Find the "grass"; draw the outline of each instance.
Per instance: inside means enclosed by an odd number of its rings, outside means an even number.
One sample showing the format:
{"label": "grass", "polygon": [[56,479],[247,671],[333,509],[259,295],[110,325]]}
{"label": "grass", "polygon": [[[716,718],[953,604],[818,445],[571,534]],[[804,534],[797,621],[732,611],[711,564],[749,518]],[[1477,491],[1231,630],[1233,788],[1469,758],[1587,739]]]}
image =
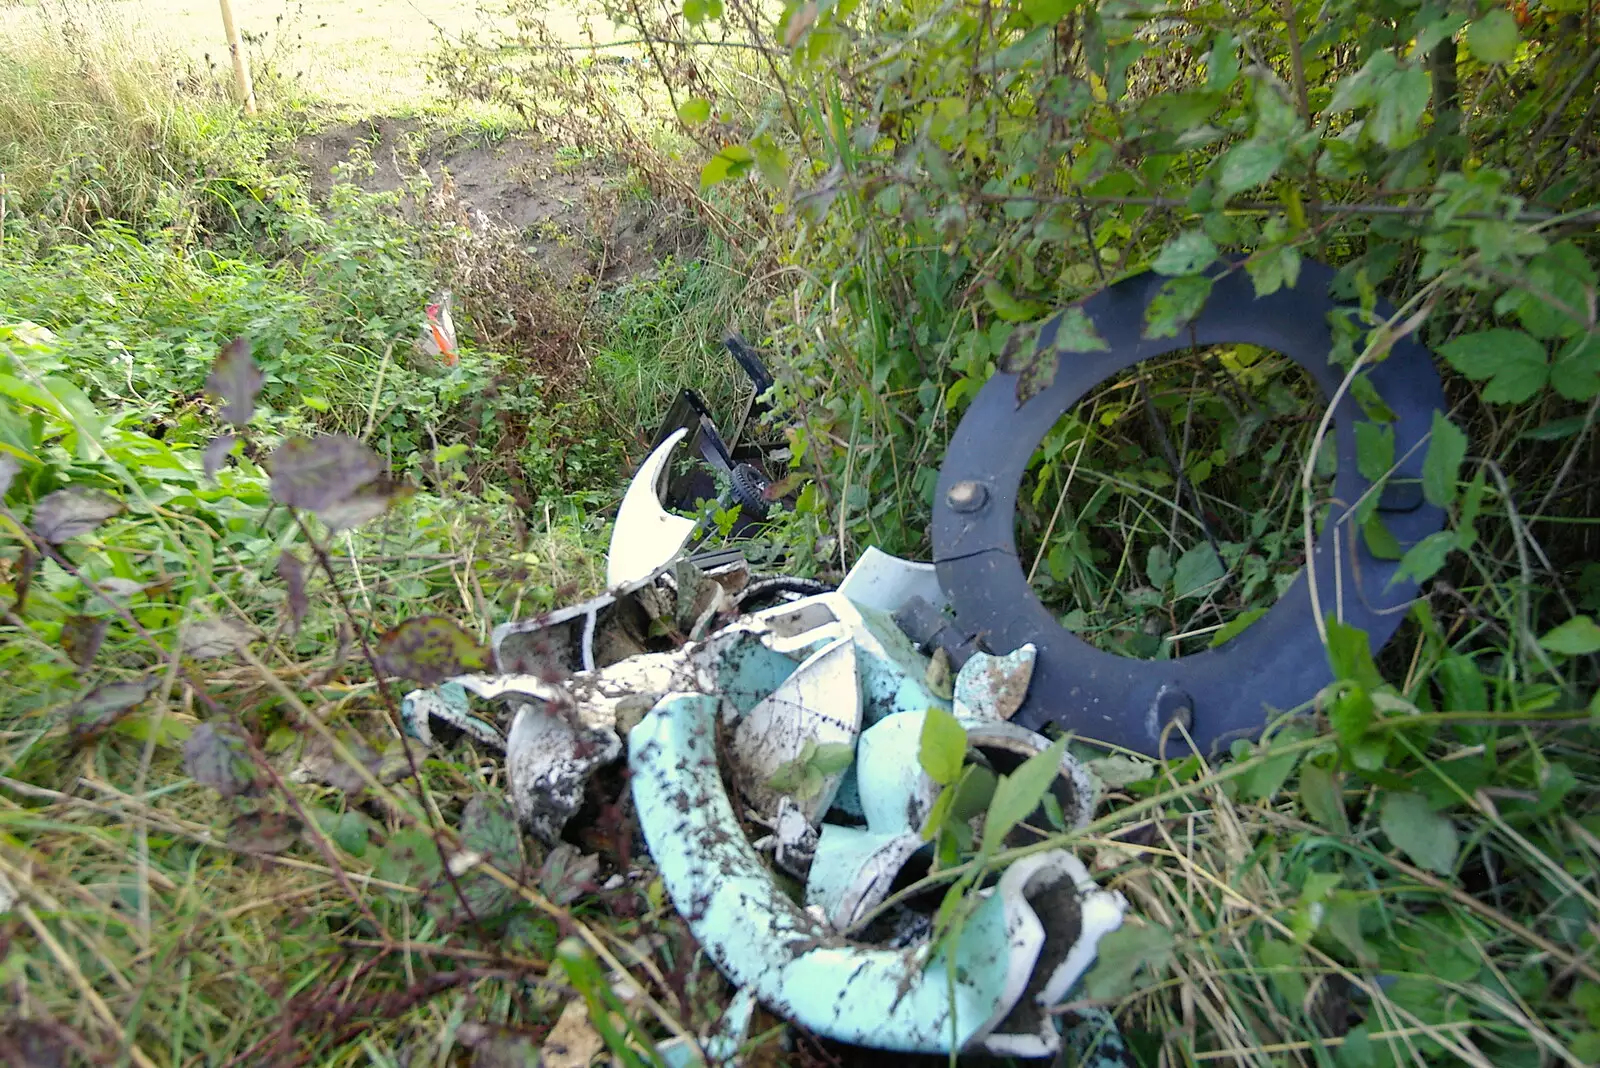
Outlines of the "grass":
{"label": "grass", "polygon": [[[597,590],[620,473],[677,388],[694,385],[721,411],[743,397],[720,334],[775,325],[798,346],[848,325],[848,301],[755,312],[739,254],[715,237],[703,254],[588,293],[549,292],[509,240],[469,244],[442,219],[397,220],[390,201],[346,188],[317,206],[276,160],[303,113],[241,122],[214,71],[187,82],[113,23],[1,48],[0,451],[22,462],[0,520],[0,961],[0,1055],[43,1048],[86,1063],[444,1065],[530,1056],[576,996],[603,1002],[626,973],[628,1021],[653,1040],[712,1024],[729,994],[633,847],[626,780],[608,777],[575,831],[594,873],[520,839],[504,812],[501,762],[464,741],[425,752],[408,743],[361,647],[405,619],[445,615],[474,637]],[[1486,448],[1479,536],[1375,665],[1330,637],[1341,684],[1227,755],[1199,754],[1175,733],[1161,762],[1082,746],[1109,788],[1090,827],[1045,843],[1075,850],[1133,909],[1068,1010],[1110,1010],[1143,1064],[1582,1064],[1600,1061],[1600,966],[1593,917],[1600,908],[1600,762],[1587,705],[1594,669],[1582,635],[1554,636],[1557,620],[1600,609],[1600,585],[1563,566],[1584,543],[1584,508],[1525,518],[1509,486],[1554,490],[1569,443],[1511,446],[1561,413],[1530,405],[1499,421],[1460,393],[1459,417]],[[1259,352],[1219,354],[1271,420],[1251,424],[1183,357],[1152,370],[1149,393],[1195,492],[1185,500],[1130,380],[1109,385],[1046,445],[1021,537],[1043,591],[1121,653],[1204,646],[1229,616],[1267,604],[1299,537],[1293,472],[1309,441],[1298,385]],[[871,419],[902,419],[886,405],[851,424],[872,373],[841,358],[800,399],[845,421],[855,460],[839,487],[822,480],[777,535],[814,570],[860,547],[829,542],[847,508],[908,533],[932,459],[876,441]],[[285,437],[336,431],[362,436],[415,491],[354,533],[338,535],[275,504],[261,459]],[[336,59],[281,92],[416,107],[425,83],[403,60],[428,40],[414,8],[374,0],[307,16],[303,53]],[[405,354],[421,299],[470,275],[464,306],[515,305],[584,375],[562,382],[532,342],[496,352],[464,316],[462,369],[444,375]],[[244,446],[211,478],[201,456],[221,423],[203,388],[219,346],[247,333],[267,379]],[[53,551],[28,535],[37,501],[63,484],[112,491],[126,510]],[[1178,562],[1207,541],[1180,520],[1207,507],[1237,590],[1170,601]],[[808,1037],[761,1023],[755,1058],[811,1064],[830,1055]],[[215,10],[198,3],[142,9],[203,53]],[[250,629],[248,649],[212,657],[194,651],[212,616]],[[288,549],[307,573],[305,617],[279,563]],[[120,709],[108,685],[149,683],[148,701]],[[239,761],[216,732],[231,723],[249,737]],[[422,11],[466,25],[465,9],[418,0]],[[447,875],[441,854],[483,860]],[[14,29],[38,10],[0,12]]]}

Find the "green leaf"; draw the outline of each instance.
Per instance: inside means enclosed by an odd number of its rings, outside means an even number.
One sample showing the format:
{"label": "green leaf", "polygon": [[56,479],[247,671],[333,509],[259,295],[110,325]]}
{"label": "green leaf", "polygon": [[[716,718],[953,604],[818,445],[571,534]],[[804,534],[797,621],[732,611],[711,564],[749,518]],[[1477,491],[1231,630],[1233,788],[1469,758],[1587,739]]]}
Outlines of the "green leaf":
{"label": "green leaf", "polygon": [[1402,558],[1391,583],[1411,579],[1420,583],[1432,578],[1442,568],[1450,553],[1459,547],[1457,532],[1452,531],[1440,531],[1429,535],[1409,549]]}
{"label": "green leaf", "polygon": [[1299,792],[1302,805],[1314,821],[1338,835],[1349,834],[1349,824],[1343,801],[1341,778],[1330,769],[1318,764],[1306,763],[1301,766],[1299,778]]}
{"label": "green leaf", "polygon": [[1490,706],[1486,684],[1481,671],[1472,657],[1457,655],[1444,658],[1440,661],[1436,670],[1436,676],[1442,691],[1443,702],[1441,711],[1488,711]]}
{"label": "green leaf", "polygon": [[1467,446],[1467,436],[1441,412],[1434,411],[1431,437],[1422,472],[1423,489],[1426,501],[1440,507],[1448,507],[1453,504],[1457,496],[1460,467],[1465,458]]}
{"label": "green leaf", "polygon": [[1020,8],[1034,26],[1040,26],[1054,24],[1083,4],[1084,0],[1021,0]]}
{"label": "green leaf", "polygon": [[697,97],[692,97],[683,102],[677,109],[677,116],[684,124],[693,125],[703,123],[709,120],[711,113],[711,105],[708,99]]}
{"label": "green leaf", "polygon": [[1369,690],[1375,690],[1385,683],[1373,659],[1368,637],[1364,631],[1336,619],[1329,619],[1326,624],[1327,647],[1330,666],[1336,679],[1353,681]]}
{"label": "green leaf", "polygon": [[1237,38],[1228,30],[1222,30],[1217,34],[1207,60],[1207,72],[1206,85],[1208,89],[1216,91],[1226,90],[1237,78],[1240,69]]}
{"label": "green leaf", "polygon": [[1069,309],[1056,318],[1057,327],[1053,340],[1054,348],[1060,353],[1083,353],[1108,350],[1109,346],[1099,333],[1094,324],[1082,310],[1076,307]]}
{"label": "green leaf", "polygon": [[1122,997],[1134,989],[1133,979],[1141,967],[1146,967],[1150,980],[1158,979],[1174,958],[1175,939],[1171,930],[1158,924],[1125,922],[1122,926],[1104,936],[1097,945],[1095,966],[1084,977],[1084,991],[1090,999],[1110,1000]]}
{"label": "green leaf", "polygon": [[377,862],[374,874],[380,880],[425,889],[442,874],[443,868],[437,844],[425,831],[415,828],[407,828],[390,835]]}
{"label": "green leaf", "polygon": [[1403,555],[1403,550],[1398,540],[1383,522],[1381,517],[1375,510],[1362,525],[1362,536],[1368,550],[1378,560],[1400,560]]}
{"label": "green leaf", "polygon": [[1341,891],[1332,895],[1324,906],[1324,923],[1329,934],[1347,949],[1362,967],[1371,967],[1378,959],[1362,935],[1360,918],[1363,898],[1349,891]]}
{"label": "green leaf", "polygon": [[1195,318],[1200,312],[1213,288],[1213,279],[1198,274],[1170,279],[1152,300],[1146,310],[1146,324],[1143,336],[1151,339],[1176,336],[1180,328]]}
{"label": "green leaf", "polygon": [[924,842],[932,841],[946,825],[949,819],[949,813],[955,798],[955,788],[950,785],[941,790],[926,818],[920,832],[920,836]]}
{"label": "green leaf", "polygon": [[1495,7],[1473,23],[1467,30],[1466,41],[1469,50],[1476,59],[1487,64],[1507,64],[1515,57],[1519,39],[1515,17],[1504,8]]}
{"label": "green leaf", "polygon": [[1384,795],[1380,815],[1380,827],[1391,843],[1418,865],[1441,875],[1451,875],[1459,850],[1459,841],[1454,824],[1447,816],[1434,812],[1421,794],[1409,792],[1389,792]]}
{"label": "green leaf", "polygon": [[965,823],[984,813],[992,803],[998,780],[993,771],[980,765],[969,765],[963,770],[960,780],[952,789],[953,796],[949,810],[950,819]]}
{"label": "green leaf", "polygon": [[1042,798],[1060,774],[1060,764],[1069,739],[1064,735],[1042,751],[1031,757],[1013,772],[999,779],[986,818],[984,830],[984,849],[989,852],[1000,848],[1007,834],[1019,823],[1027,819],[1040,805]]}
{"label": "green leaf", "polygon": [[1241,191],[1261,185],[1275,175],[1286,155],[1286,144],[1281,140],[1249,140],[1236,145],[1223,155],[1218,164],[1217,193],[1224,200]]}
{"label": "green leaf", "polygon": [[1575,401],[1587,401],[1600,393],[1600,331],[1575,338],[1560,352],[1550,369],[1550,383],[1553,389],[1564,398]]}
{"label": "green leaf", "polygon": [[950,712],[933,705],[926,713],[920,736],[919,760],[923,769],[937,784],[948,785],[958,781],[966,755],[967,741],[966,731]]}
{"label": "green leaf", "polygon": [[1519,403],[1530,399],[1548,380],[1548,355],[1543,345],[1524,331],[1504,328],[1493,328],[1456,338],[1439,347],[1439,352],[1456,370],[1472,380],[1491,380],[1484,392],[1484,400],[1497,403]]}
{"label": "green leaf", "polygon": [[1395,438],[1393,428],[1366,421],[1359,421],[1354,426],[1357,451],[1357,464],[1360,474],[1371,483],[1379,482],[1387,476],[1394,463]]}
{"label": "green leaf", "polygon": [[[1239,778],[1240,796],[1246,800],[1256,800],[1271,799],[1282,787],[1303,755],[1298,750],[1271,755],[1272,744],[1267,743],[1251,756],[1266,758]],[[1279,741],[1293,741],[1296,736],[1285,734],[1278,736]]]}
{"label": "green leaf", "polygon": [[1376,92],[1376,103],[1366,127],[1382,146],[1392,149],[1402,148],[1416,140],[1420,133],[1420,124],[1431,94],[1430,78],[1424,69],[1413,67],[1400,70],[1384,80]]}
{"label": "green leaf", "polygon": [[1289,244],[1273,249],[1259,250],[1246,261],[1245,267],[1252,280],[1257,297],[1264,297],[1286,287],[1292,289],[1296,286],[1301,268],[1301,255],[1297,247]]}
{"label": "green leaf", "polygon": [[1160,544],[1150,547],[1147,555],[1146,576],[1150,584],[1159,590],[1165,590],[1174,573],[1168,549]]}
{"label": "green leaf", "polygon": [[725,180],[738,177],[748,172],[754,164],[754,154],[749,147],[742,145],[728,145],[704,165],[701,172],[701,183],[702,189],[708,188]]}
{"label": "green leaf", "polygon": [[1213,586],[1226,575],[1225,567],[1214,549],[1208,543],[1200,543],[1190,548],[1179,558],[1174,567],[1173,585],[1175,597],[1180,600],[1204,595],[1212,591]]}
{"label": "green leaf", "polygon": [[984,283],[983,292],[986,300],[1001,320],[1008,322],[1026,322],[1037,318],[1045,311],[1044,306],[1035,301],[1017,299],[1003,286],[997,281],[990,279]]}
{"label": "green leaf", "polygon": [[1269,611],[1269,607],[1263,606],[1248,610],[1227,623],[1211,637],[1208,647],[1213,648],[1219,647],[1237,636]]}
{"label": "green leaf", "polygon": [[1183,276],[1197,273],[1213,263],[1217,258],[1218,250],[1211,238],[1203,230],[1191,229],[1180,233],[1168,241],[1157,256],[1152,266],[1157,273],[1168,276]]}
{"label": "green leaf", "polygon": [[810,765],[824,776],[834,775],[847,769],[854,760],[855,747],[849,743],[830,742],[817,744]]}
{"label": "green leaf", "polygon": [[1385,49],[1378,49],[1360,70],[1340,80],[1328,105],[1324,110],[1326,114],[1338,114],[1368,105],[1375,100],[1379,84],[1391,76],[1397,67],[1394,54]]}
{"label": "green leaf", "polygon": [[1548,651],[1569,656],[1587,655],[1600,651],[1600,628],[1590,616],[1579,614],[1549,631],[1540,640],[1540,646]]}

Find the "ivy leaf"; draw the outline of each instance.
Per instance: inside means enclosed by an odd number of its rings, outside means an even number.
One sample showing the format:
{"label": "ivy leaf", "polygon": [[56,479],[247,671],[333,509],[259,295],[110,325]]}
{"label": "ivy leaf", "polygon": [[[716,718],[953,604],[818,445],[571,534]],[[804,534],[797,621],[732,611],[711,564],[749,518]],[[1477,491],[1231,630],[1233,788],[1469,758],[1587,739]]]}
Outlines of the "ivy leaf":
{"label": "ivy leaf", "polygon": [[231,454],[238,439],[235,435],[229,433],[215,436],[208,444],[203,453],[202,468],[206,477],[214,480],[227,458]]}
{"label": "ivy leaf", "polygon": [[1367,127],[1380,144],[1389,149],[1402,148],[1416,140],[1420,133],[1420,124],[1431,94],[1430,81],[1427,72],[1417,67],[1410,67],[1398,71],[1384,80],[1376,93],[1376,104],[1369,119]]}
{"label": "ivy leaf", "polygon": [[53,492],[38,502],[34,510],[32,521],[34,531],[48,543],[58,545],[93,530],[106,520],[122,512],[123,508],[120,502],[104,492],[79,488],[68,488]]}
{"label": "ivy leaf", "polygon": [[1454,824],[1447,816],[1432,811],[1425,797],[1413,792],[1389,792],[1384,795],[1380,815],[1380,827],[1393,845],[1421,867],[1446,876],[1452,873],[1459,848],[1459,841]]}
{"label": "ivy leaf", "polygon": [[1145,338],[1152,339],[1176,336],[1180,328],[1198,316],[1213,288],[1213,280],[1206,276],[1193,275],[1169,280],[1152,300],[1146,310]]}
{"label": "ivy leaf", "polygon": [[1600,651],[1600,628],[1590,616],[1578,615],[1557,626],[1543,636],[1539,643],[1542,648],[1555,653],[1570,656],[1588,655]]}
{"label": "ivy leaf", "polygon": [[1025,820],[1039,807],[1043,797],[1060,774],[1060,763],[1069,738],[1063,735],[1046,749],[1032,756],[1013,772],[1000,778],[994,789],[984,826],[984,849],[990,851],[1000,848],[1009,832],[1019,823]]}
{"label": "ivy leaf", "polygon": [[122,716],[142,702],[160,683],[154,675],[142,679],[101,684],[67,707],[66,717],[72,741],[80,744],[93,738],[115,724]]}
{"label": "ivy leaf", "polygon": [[1519,39],[1515,17],[1507,9],[1496,7],[1471,24],[1466,33],[1466,43],[1473,56],[1485,64],[1507,64],[1515,57]]}
{"label": "ivy leaf", "polygon": [[265,377],[252,360],[250,343],[243,336],[234,339],[221,349],[206,383],[207,392],[224,403],[220,413],[224,420],[237,427],[244,427],[252,417],[255,399],[263,387]]}
{"label": "ivy leaf", "polygon": [[425,686],[435,685],[452,677],[483,670],[488,664],[488,653],[476,640],[451,620],[438,616],[422,616],[406,620],[379,638],[376,653],[379,664],[386,673],[415,681]]}
{"label": "ivy leaf", "polygon": [[1448,507],[1455,502],[1458,490],[1459,469],[1466,456],[1467,436],[1441,412],[1434,411],[1431,436],[1422,472],[1423,489],[1426,501],[1440,507]]}
{"label": "ivy leaf", "polygon": [[290,634],[297,634],[309,608],[309,604],[305,583],[305,565],[299,556],[289,550],[284,550],[278,558],[276,570],[286,587],[286,603],[290,617]]}
{"label": "ivy leaf", "polygon": [[1090,999],[1110,1001],[1121,997],[1134,990],[1133,979],[1141,967],[1146,968],[1152,980],[1159,978],[1174,958],[1175,937],[1169,928],[1149,922],[1140,924],[1126,923],[1102,937],[1096,948],[1096,963],[1084,978],[1084,991]]}
{"label": "ivy leaf", "polygon": [[1226,570],[1215,550],[1207,542],[1190,547],[1177,561],[1174,567],[1173,586],[1175,597],[1179,600],[1205,595],[1225,576]]}
{"label": "ivy leaf", "polygon": [[273,452],[267,463],[271,472],[271,491],[274,498],[290,507],[307,509],[318,513],[344,503],[361,488],[377,477],[382,468],[382,461],[365,444],[347,434],[323,435],[314,439],[300,438],[290,439]]}
{"label": "ivy leaf", "polygon": [[1521,403],[1534,395],[1548,380],[1548,355],[1543,345],[1524,331],[1504,328],[1492,328],[1453,339],[1440,346],[1439,351],[1451,366],[1465,376],[1476,381],[1490,380],[1482,395],[1486,401],[1497,403]]}
{"label": "ivy leaf", "polygon": [[749,171],[754,163],[754,154],[749,147],[742,145],[728,145],[723,148],[703,166],[700,177],[702,189],[706,189],[723,181],[741,176]]}
{"label": "ivy leaf", "polygon": [[1282,140],[1249,140],[1236,145],[1221,157],[1218,166],[1217,193],[1224,200],[1241,191],[1259,186],[1274,176],[1285,158],[1286,146]]}
{"label": "ivy leaf", "polygon": [[94,617],[75,615],[69,617],[63,622],[59,639],[62,647],[75,664],[86,669],[94,660],[105,638],[110,621],[105,617]]}
{"label": "ivy leaf", "polygon": [[1060,353],[1081,353],[1105,351],[1109,348],[1108,344],[1100,335],[1094,323],[1079,307],[1069,309],[1056,318],[1056,330],[1053,337],[1054,348]]}
{"label": "ivy leaf", "polygon": [[184,764],[186,772],[198,782],[214,789],[224,797],[252,794],[256,788],[256,773],[243,729],[233,723],[209,721],[199,725],[184,744]]}
{"label": "ivy leaf", "polygon": [[966,731],[951,713],[936,705],[928,709],[921,729],[919,747],[919,761],[923,769],[934,782],[947,786],[957,781],[966,756],[967,740]]}
{"label": "ivy leaf", "polygon": [[711,105],[708,99],[698,97],[692,97],[679,106],[677,110],[677,118],[687,125],[695,125],[708,121],[711,114]]}
{"label": "ivy leaf", "polygon": [[1429,535],[1406,551],[1390,584],[1408,579],[1421,583],[1431,579],[1442,568],[1450,553],[1460,546],[1455,531],[1440,531]]}
{"label": "ivy leaf", "polygon": [[1204,231],[1197,229],[1190,229],[1181,232],[1168,241],[1157,256],[1152,266],[1157,273],[1167,276],[1184,276],[1198,273],[1214,262],[1219,254],[1216,245]]}

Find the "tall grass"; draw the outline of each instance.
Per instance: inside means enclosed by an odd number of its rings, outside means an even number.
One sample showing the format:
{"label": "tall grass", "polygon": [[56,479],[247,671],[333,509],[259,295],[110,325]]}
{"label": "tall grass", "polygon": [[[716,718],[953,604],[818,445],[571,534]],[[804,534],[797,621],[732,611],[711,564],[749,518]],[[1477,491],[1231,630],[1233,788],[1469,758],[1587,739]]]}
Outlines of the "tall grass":
{"label": "tall grass", "polygon": [[0,174],[4,174],[10,210],[79,229],[102,219],[168,224],[181,220],[206,181],[240,158],[239,146],[260,136],[246,128],[225,90],[207,74],[188,71],[155,40],[136,34],[109,4],[92,0],[45,0],[36,19],[15,18],[0,39]]}

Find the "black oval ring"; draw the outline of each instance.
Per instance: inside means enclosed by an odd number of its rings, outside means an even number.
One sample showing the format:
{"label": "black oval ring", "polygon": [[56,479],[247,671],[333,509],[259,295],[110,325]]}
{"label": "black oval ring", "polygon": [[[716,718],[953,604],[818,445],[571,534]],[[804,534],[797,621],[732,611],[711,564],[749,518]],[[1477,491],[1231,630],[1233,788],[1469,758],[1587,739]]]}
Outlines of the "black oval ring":
{"label": "black oval ring", "polygon": [[[1018,407],[1015,374],[996,374],[981,388],[953,436],[938,481],[931,528],[938,574],[963,630],[980,635],[995,652],[1011,651],[1030,641],[1040,650],[1030,690],[1014,721],[1034,730],[1050,722],[1092,739],[1154,754],[1167,720],[1181,716],[1198,743],[1214,751],[1232,738],[1258,735],[1270,713],[1301,705],[1332,680],[1303,570],[1268,613],[1220,648],[1170,661],[1140,661],[1097,650],[1064,628],[1033,594],[1018,558],[1014,531],[1016,498],[1029,461],[1055,422],[1103,381],[1149,357],[1195,346],[1247,343],[1285,354],[1308,372],[1327,398],[1338,390],[1346,371],[1330,360],[1333,338],[1328,316],[1339,306],[1328,294],[1333,269],[1307,260],[1294,287],[1257,299],[1248,276],[1236,266],[1216,269],[1215,286],[1202,313],[1174,339],[1143,339],[1146,306],[1168,279],[1145,273],[1106,288],[1081,306],[1109,347],[1103,352],[1064,354],[1054,383]],[[1398,562],[1374,558],[1350,517],[1355,505],[1372,486],[1357,469],[1354,425],[1366,417],[1347,391],[1333,410],[1337,457],[1334,497],[1340,507],[1325,524],[1313,554],[1321,610],[1367,632],[1375,651],[1392,636],[1418,589],[1414,581],[1394,581]],[[1403,338],[1368,376],[1395,416],[1396,464],[1378,505],[1385,524],[1404,548],[1443,528],[1444,511],[1424,502],[1419,482],[1433,413],[1446,407],[1442,387],[1429,351]],[[1051,344],[1062,320],[1059,314],[1041,328],[1040,346]],[[987,494],[975,510],[970,486],[950,497],[955,486],[976,481]],[[1376,314],[1387,318],[1393,310],[1380,303]]]}

